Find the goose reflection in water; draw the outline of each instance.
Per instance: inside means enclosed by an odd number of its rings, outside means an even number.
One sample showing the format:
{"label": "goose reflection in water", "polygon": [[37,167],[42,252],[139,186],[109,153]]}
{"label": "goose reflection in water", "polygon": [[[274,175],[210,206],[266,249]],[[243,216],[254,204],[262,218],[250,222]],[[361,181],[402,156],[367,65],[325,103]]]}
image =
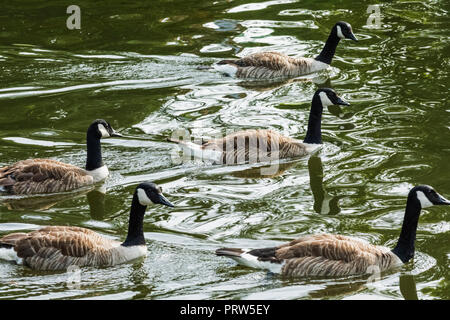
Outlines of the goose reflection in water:
{"label": "goose reflection in water", "polygon": [[324,175],[322,162],[320,157],[316,156],[311,156],[308,161],[308,167],[310,179],[310,184],[311,190],[313,194],[314,200],[314,212],[325,215],[333,215],[338,214],[341,210],[339,206],[339,196],[332,196],[328,194],[324,187],[323,182]]}
{"label": "goose reflection in water", "polygon": [[246,89],[253,90],[261,92],[272,90],[282,87],[288,84],[297,83],[312,83],[316,84],[319,88],[323,88],[327,87],[332,88],[329,76],[316,76],[312,78],[300,78],[277,80],[268,80],[246,81],[239,81],[238,85]]}
{"label": "goose reflection in water", "polygon": [[45,195],[30,197],[5,197],[4,199],[0,199],[0,203],[4,205],[9,210],[14,210],[21,211],[28,210],[45,211],[62,202],[71,199],[81,198],[85,194],[89,205],[91,217],[96,220],[103,220],[105,213],[105,200],[106,188],[104,184],[99,186],[87,188],[73,192],[63,193],[51,195]]}
{"label": "goose reflection in water", "polygon": [[[335,283],[324,287],[323,289],[315,290],[309,293],[310,297],[316,299],[329,298],[344,297],[343,300],[371,300],[378,297],[367,292],[371,284],[377,282],[380,278],[376,277],[374,280],[366,279],[359,281],[353,281],[341,283]],[[416,284],[413,274],[399,273],[399,291],[404,300],[418,300]]]}
{"label": "goose reflection in water", "polygon": [[[310,185],[314,200],[314,212],[325,215],[333,215],[337,214],[342,210],[339,206],[339,200],[341,197],[337,196],[333,196],[328,193],[324,187],[323,180],[324,178],[322,161],[320,157],[316,155],[312,155],[308,161],[308,168],[310,180]],[[231,173],[234,177],[255,179],[262,178],[274,178],[283,175],[288,170],[294,167],[302,161],[301,159],[296,161],[284,162],[255,167]]]}
{"label": "goose reflection in water", "polygon": [[277,162],[265,165],[254,167],[239,171],[235,171],[230,174],[235,177],[244,178],[249,178],[253,179],[264,178],[274,178],[282,175],[288,170],[292,168],[296,165],[302,160],[295,160],[297,161],[281,162]]}

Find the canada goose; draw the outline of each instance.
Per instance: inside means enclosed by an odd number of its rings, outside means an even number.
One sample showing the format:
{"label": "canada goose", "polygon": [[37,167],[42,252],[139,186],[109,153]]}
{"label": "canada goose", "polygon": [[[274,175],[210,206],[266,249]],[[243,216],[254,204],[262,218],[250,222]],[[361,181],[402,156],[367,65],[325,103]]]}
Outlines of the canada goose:
{"label": "canada goose", "polygon": [[231,165],[245,162],[250,163],[299,157],[309,154],[313,151],[322,143],[321,132],[321,122],[323,107],[334,105],[349,105],[349,103],[340,98],[333,89],[325,88],[321,88],[316,91],[313,97],[309,118],[308,126],[305,139],[302,141],[284,136],[277,132],[270,130],[247,130],[236,132],[219,139],[210,140],[200,145],[190,142],[185,142],[181,140],[170,138],[168,140],[179,144],[186,154],[199,158],[212,161],[217,164],[222,164]]}
{"label": "canada goose", "polygon": [[50,193],[64,192],[90,185],[105,179],[109,173],[107,166],[103,162],[101,152],[100,138],[119,137],[122,135],[114,131],[110,124],[104,120],[95,120],[88,128],[87,133],[87,159],[85,169],[72,165],[49,159],[33,159],[23,160],[2,168],[0,168],[0,194],[20,194],[24,195]]}
{"label": "canada goose", "polygon": [[252,54],[238,60],[223,60],[212,66],[217,70],[230,76],[234,76],[238,78],[271,79],[296,77],[323,70],[329,67],[334,56],[336,48],[341,39],[350,39],[357,42],[357,39],[353,33],[351,25],[347,22],[339,21],[333,27],[323,49],[317,57],[313,58],[306,58],[304,57],[294,58],[278,52],[263,52]]}
{"label": "canada goose", "polygon": [[287,276],[341,276],[370,273],[374,270],[384,271],[407,262],[414,256],[417,225],[421,209],[436,205],[450,205],[450,201],[442,197],[431,186],[421,185],[411,189],[408,195],[405,214],[399,239],[395,248],[391,250],[385,247],[372,245],[357,239],[340,235],[322,234],[305,236],[276,247],[250,250],[246,249],[224,248],[216,250],[217,255],[230,257],[239,263],[251,267],[264,269]]}
{"label": "canada goose", "polygon": [[36,270],[66,270],[70,266],[75,265],[81,267],[85,266],[102,267],[112,266],[130,261],[145,255],[147,250],[143,232],[143,220],[145,212],[147,206],[153,203],[174,207],[163,195],[160,187],[149,182],[139,184],[134,193],[131,206],[127,239],[123,243],[106,238],[91,230],[79,227],[61,226],[50,226],[28,233],[14,233],[0,237],[0,259],[14,261]]}

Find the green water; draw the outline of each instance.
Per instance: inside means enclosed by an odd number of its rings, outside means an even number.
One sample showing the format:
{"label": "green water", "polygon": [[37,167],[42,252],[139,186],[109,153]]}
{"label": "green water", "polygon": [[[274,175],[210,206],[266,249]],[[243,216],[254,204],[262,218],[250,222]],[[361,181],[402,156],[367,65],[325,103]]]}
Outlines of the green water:
{"label": "green water", "polygon": [[[250,3],[246,1],[151,1],[145,5],[112,0],[101,5],[90,1],[76,1],[81,8],[81,30],[66,29],[66,6],[59,1],[3,1],[0,16],[0,166],[31,157],[48,157],[81,166],[85,163],[85,129],[96,117],[108,120],[114,128],[133,138],[103,140],[103,154],[111,173],[105,184],[106,194],[95,192],[54,199],[54,203],[3,203],[0,207],[0,234],[31,230],[43,225],[70,225],[88,227],[114,239],[125,239],[132,191],[138,182],[151,180],[159,184],[177,208],[149,207],[144,226],[149,255],[136,263],[103,269],[83,268],[79,288],[68,288],[66,273],[37,272],[8,263],[0,263],[0,299],[20,298],[209,299],[450,299],[450,220],[448,207],[425,209],[419,221],[415,259],[400,269],[384,274],[372,283],[365,277],[330,279],[285,279],[257,270],[239,267],[232,261],[214,255],[214,250],[221,246],[260,247],[275,245],[304,234],[327,232],[355,236],[379,245],[393,246],[399,234],[407,193],[415,184],[429,184],[446,197],[450,197],[450,106],[448,100],[449,33],[448,1],[405,1],[379,2],[382,18],[380,28],[366,28],[368,1],[339,1],[336,5],[318,1],[280,0]],[[174,130],[187,129],[195,136],[209,137],[236,129],[271,128],[298,139],[304,137],[312,94],[320,86],[333,87],[351,106],[325,109],[322,127],[324,146],[316,156],[285,164],[275,177],[261,177],[253,166],[214,167],[197,162],[173,163],[177,148],[165,140]],[[280,51],[292,55],[313,56],[319,53],[332,25],[341,19],[350,22],[360,42],[341,41],[330,69],[317,75],[315,80],[253,85],[196,67],[262,50]]]}

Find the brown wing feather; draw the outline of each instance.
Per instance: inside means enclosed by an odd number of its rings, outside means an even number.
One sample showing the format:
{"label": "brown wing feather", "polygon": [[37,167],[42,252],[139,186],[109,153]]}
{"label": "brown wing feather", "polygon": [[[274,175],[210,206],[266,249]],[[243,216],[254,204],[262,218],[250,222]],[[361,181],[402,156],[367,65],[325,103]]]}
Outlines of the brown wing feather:
{"label": "brown wing feather", "polygon": [[232,61],[232,63],[240,67],[262,67],[267,68],[271,70],[281,70],[290,66],[298,63],[298,59],[293,58],[281,53],[275,52],[261,52],[249,55],[238,60]]}
{"label": "brown wing feather", "polygon": [[225,60],[218,63],[222,64],[226,63],[236,65],[238,68],[236,76],[240,78],[267,78],[290,77],[306,74],[311,72],[311,59],[305,58],[294,58],[278,52],[260,52],[245,57],[238,60]]}
{"label": "brown wing feather", "polygon": [[225,164],[233,164],[249,162],[253,163],[281,159],[298,157],[307,155],[306,146],[297,140],[284,136],[272,130],[246,130],[233,133],[223,138],[211,140],[204,144],[203,148],[208,149],[219,150],[224,152],[223,160]]}
{"label": "brown wing feather", "polygon": [[84,170],[78,167],[72,165],[49,159],[30,159],[21,161],[12,165],[0,168],[0,186],[4,186],[11,194],[30,194],[49,193],[69,191],[88,185],[93,184],[93,178]]}
{"label": "brown wing feather", "polygon": [[320,235],[309,236],[297,239],[279,247],[275,253],[275,258],[287,261],[282,270],[283,274],[296,276],[317,275],[338,276],[363,273],[367,272],[369,266],[378,266],[381,270],[385,270],[395,262],[394,257],[391,252],[379,247],[345,236],[324,234]]}
{"label": "brown wing feather", "polygon": [[17,253],[18,257],[23,259],[25,264],[34,269],[39,270],[66,270],[70,265],[85,266],[106,266],[111,264],[113,257],[110,253],[109,250],[118,244],[114,241],[103,237],[99,234],[88,229],[77,227],[55,226],[51,226],[27,233],[20,233],[10,234],[0,238],[0,244],[12,246]]}

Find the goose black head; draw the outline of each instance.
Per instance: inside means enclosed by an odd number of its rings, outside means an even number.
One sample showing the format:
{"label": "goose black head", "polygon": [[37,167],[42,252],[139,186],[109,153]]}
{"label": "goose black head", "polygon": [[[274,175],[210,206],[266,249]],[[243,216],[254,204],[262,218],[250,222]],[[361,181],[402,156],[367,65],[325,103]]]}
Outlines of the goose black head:
{"label": "goose black head", "polygon": [[337,94],[333,89],[329,88],[321,88],[316,91],[313,99],[319,99],[323,107],[329,106],[332,105],[345,105],[347,106],[351,104],[349,103],[337,95]]}
{"label": "goose black head", "polygon": [[145,182],[138,185],[136,189],[136,193],[140,204],[143,206],[147,206],[153,203],[156,204],[160,204],[165,205],[171,207],[175,207],[172,203],[166,199],[162,193],[162,188],[151,182]]}
{"label": "goose black head", "polygon": [[336,35],[341,39],[350,39],[357,42],[358,41],[354,34],[353,33],[351,25],[349,23],[342,21],[340,21],[335,24]]}
{"label": "goose black head", "polygon": [[95,132],[96,136],[100,139],[102,138],[115,137],[122,137],[122,135],[116,132],[108,122],[102,119],[98,119],[93,121],[88,130],[88,132]]}
{"label": "goose black head", "polygon": [[450,205],[450,201],[446,199],[435,191],[431,186],[425,185],[420,185],[411,189],[408,196],[417,199],[420,204],[421,208],[425,208],[430,207],[434,205]]}

